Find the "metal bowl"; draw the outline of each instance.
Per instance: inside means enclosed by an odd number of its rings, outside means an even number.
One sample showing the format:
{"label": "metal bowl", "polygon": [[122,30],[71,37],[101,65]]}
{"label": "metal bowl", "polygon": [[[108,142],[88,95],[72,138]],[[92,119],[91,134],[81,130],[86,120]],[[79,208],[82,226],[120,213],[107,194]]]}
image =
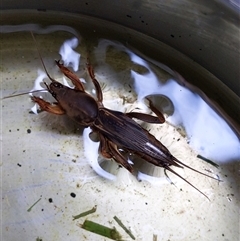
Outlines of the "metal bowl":
{"label": "metal bowl", "polygon": [[[59,125],[58,120],[51,120],[46,116],[30,116],[28,111],[32,103],[24,96],[2,102],[3,140],[2,167],[3,211],[3,240],[107,240],[100,236],[83,230],[79,226],[86,217],[73,221],[73,216],[97,206],[97,211],[86,218],[109,227],[115,226],[122,234],[124,240],[132,240],[114,220],[112,216],[118,216],[136,237],[136,240],[181,240],[239,240],[239,219],[236,211],[239,206],[239,160],[222,165],[219,171],[223,184],[202,177],[188,176],[192,181],[211,194],[210,201],[184,186],[183,192],[169,184],[162,186],[139,182],[123,170],[118,174],[123,181],[114,183],[97,176],[82,157],[81,132],[71,125],[63,131],[65,124]],[[172,68],[184,77],[182,84],[199,91],[228,121],[239,136],[240,114],[239,97],[240,93],[239,82],[240,78],[239,69],[240,44],[239,5],[234,1],[161,1],[100,1],[64,1],[22,1],[14,2],[2,0],[1,7],[1,25],[16,25],[34,23],[42,26],[57,25],[67,25],[81,32],[95,36],[99,35],[115,39]],[[32,88],[31,84],[36,77],[36,66],[40,65],[39,59],[31,57],[37,51],[28,32],[17,34],[17,39],[9,38],[3,32],[1,49],[4,63],[8,63],[8,70],[4,69],[3,94],[15,91],[26,91]],[[49,37],[38,37],[41,53],[55,59],[60,39],[64,39],[65,35],[54,34]],[[206,168],[205,164],[199,163],[198,168]]]}

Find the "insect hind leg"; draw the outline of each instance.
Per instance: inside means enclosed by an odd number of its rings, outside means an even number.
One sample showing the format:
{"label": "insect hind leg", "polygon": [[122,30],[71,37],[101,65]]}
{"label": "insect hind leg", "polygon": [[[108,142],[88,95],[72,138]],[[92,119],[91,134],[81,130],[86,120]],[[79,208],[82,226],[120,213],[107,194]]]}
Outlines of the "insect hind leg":
{"label": "insect hind leg", "polygon": [[110,141],[105,138],[103,137],[105,136],[100,135],[100,148],[99,150],[104,157],[110,159],[108,158],[113,158],[114,160],[125,168],[130,172],[132,173],[133,172],[133,168],[131,164],[128,161],[119,151],[116,145]]}

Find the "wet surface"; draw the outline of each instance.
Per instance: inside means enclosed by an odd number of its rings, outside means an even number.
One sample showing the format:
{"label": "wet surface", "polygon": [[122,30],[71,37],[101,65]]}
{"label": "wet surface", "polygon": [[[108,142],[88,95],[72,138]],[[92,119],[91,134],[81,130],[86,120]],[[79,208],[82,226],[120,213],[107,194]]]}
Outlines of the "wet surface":
{"label": "wet surface", "polygon": [[[162,169],[153,167],[146,164],[136,165],[137,169],[157,178],[150,183],[145,181],[139,182],[136,177],[137,171],[132,175],[122,168],[115,164],[108,164],[103,167],[116,175],[116,181],[107,180],[96,174],[85,155],[83,135],[83,129],[65,117],[58,117],[44,113],[37,115],[29,113],[33,104],[27,94],[17,97],[1,100],[2,112],[3,139],[2,150],[3,190],[2,194],[3,212],[3,238],[7,240],[13,240],[21,237],[22,240],[37,240],[38,236],[44,240],[106,240],[82,229],[76,224],[83,223],[85,219],[73,221],[72,217],[97,205],[97,210],[94,214],[88,215],[88,219],[107,226],[116,227],[125,240],[131,240],[114,221],[113,216],[117,216],[131,231],[138,240],[153,240],[154,233],[161,240],[237,240],[239,219],[237,211],[239,204],[239,160],[223,164],[217,169],[196,157],[198,153],[192,150],[188,144],[185,131],[178,132],[178,128],[166,123],[157,126],[143,124],[145,128],[151,131],[171,152],[175,156],[196,169],[219,177],[224,182],[219,182],[185,169],[177,171],[195,185],[209,197],[210,201],[186,183],[173,175],[168,174],[175,185],[171,185],[165,176]],[[131,69],[140,74],[150,73],[148,69],[131,61],[128,55],[110,48],[105,63],[102,53],[96,51],[91,55],[97,78],[102,86],[105,106],[110,108],[125,112],[139,108],[145,113],[150,112],[146,106],[137,102],[139,96],[134,89],[134,82],[131,75]],[[38,75],[38,69],[42,67],[33,41],[29,33],[19,33],[4,35],[1,53],[3,61],[2,70],[2,95],[7,96],[12,94],[31,90]],[[53,60],[59,58],[58,51],[63,42],[71,37],[71,34],[59,32],[54,34],[36,36],[39,49],[49,72],[56,79],[62,78],[54,64]],[[89,83],[85,66],[88,51],[90,44],[84,46],[84,40],[76,50],[81,53],[80,68],[77,74]],[[169,74],[165,71],[159,71],[159,78],[166,82],[169,78]],[[86,84],[86,89],[92,94],[92,84]],[[93,41],[96,50],[97,41]],[[117,53],[119,58],[114,58]],[[37,203],[28,211],[35,202]]]}

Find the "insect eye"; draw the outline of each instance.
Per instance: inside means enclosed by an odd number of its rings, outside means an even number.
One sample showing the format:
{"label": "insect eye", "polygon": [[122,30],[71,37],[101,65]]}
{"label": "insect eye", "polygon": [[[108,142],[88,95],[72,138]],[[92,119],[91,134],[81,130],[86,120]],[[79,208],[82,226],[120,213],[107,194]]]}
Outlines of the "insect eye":
{"label": "insect eye", "polygon": [[62,84],[57,82],[53,82],[52,85],[57,88],[62,88],[64,86]]}

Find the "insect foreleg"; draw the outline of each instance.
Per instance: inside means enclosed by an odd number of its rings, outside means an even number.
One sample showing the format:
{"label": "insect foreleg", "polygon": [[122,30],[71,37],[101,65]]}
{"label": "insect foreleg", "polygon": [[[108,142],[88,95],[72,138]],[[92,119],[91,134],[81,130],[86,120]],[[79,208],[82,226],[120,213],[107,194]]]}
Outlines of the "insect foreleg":
{"label": "insect foreleg", "polygon": [[32,100],[39,105],[41,110],[44,111],[54,114],[61,115],[65,114],[65,112],[61,107],[61,106],[56,103],[54,103],[54,105],[49,102],[46,101],[38,97],[34,96],[32,96]]}
{"label": "insect foreleg", "polygon": [[84,88],[83,84],[82,83],[77,76],[73,73],[67,68],[62,64],[61,64],[59,60],[57,61],[55,61],[61,71],[66,77],[70,79],[72,83],[75,87],[75,89],[83,91],[85,91]]}

